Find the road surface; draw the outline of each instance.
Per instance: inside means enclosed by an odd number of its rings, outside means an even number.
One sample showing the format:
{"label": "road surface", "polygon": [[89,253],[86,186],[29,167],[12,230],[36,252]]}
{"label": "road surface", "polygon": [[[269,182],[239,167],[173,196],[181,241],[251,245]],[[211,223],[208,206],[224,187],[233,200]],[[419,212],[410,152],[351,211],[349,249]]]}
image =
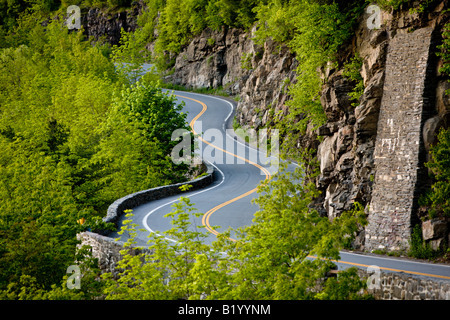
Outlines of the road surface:
{"label": "road surface", "polygon": [[[206,213],[201,217],[191,220],[194,227],[198,225],[207,226],[204,230],[207,234],[206,243],[212,243],[216,238],[216,234],[230,227],[234,229],[252,224],[253,215],[259,209],[251,200],[257,197],[256,188],[258,184],[276,171],[276,167],[266,163],[265,154],[245,145],[240,139],[234,137],[230,131],[226,132],[232,122],[233,108],[233,103],[220,98],[192,93],[182,92],[174,92],[179,102],[184,101],[185,106],[183,111],[188,112],[188,121],[196,133],[204,133],[200,142],[201,149],[199,153],[215,167],[216,174],[213,184],[204,189],[185,193],[183,195],[190,198],[199,212]],[[424,278],[428,277],[450,281],[450,265],[430,263],[402,258],[394,258],[378,255],[341,251],[341,260],[336,262],[339,269],[355,266],[366,270],[369,266],[375,266],[386,272],[401,272]],[[133,209],[134,216],[132,220],[141,227],[145,228],[145,232],[139,231],[136,239],[137,245],[146,246],[149,232],[161,233],[171,228],[170,220],[163,216],[172,210],[171,205],[179,199],[180,195],[176,195],[148,203]],[[294,170],[296,165],[290,164],[287,170]],[[211,226],[220,226],[216,232]]]}

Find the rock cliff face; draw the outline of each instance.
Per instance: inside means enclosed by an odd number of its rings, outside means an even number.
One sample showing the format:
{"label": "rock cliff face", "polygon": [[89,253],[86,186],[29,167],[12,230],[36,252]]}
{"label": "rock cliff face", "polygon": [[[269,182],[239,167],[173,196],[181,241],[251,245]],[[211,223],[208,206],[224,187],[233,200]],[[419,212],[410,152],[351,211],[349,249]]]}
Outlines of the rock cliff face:
{"label": "rock cliff face", "polygon": [[223,87],[230,95],[239,95],[236,117],[238,123],[244,127],[257,129],[271,123],[271,115],[280,110],[286,111],[285,102],[288,97],[286,90],[288,84],[294,82],[297,63],[294,57],[285,46],[280,46],[270,41],[258,46],[252,39],[252,33],[246,33],[241,30],[233,29],[227,29],[220,32],[205,30],[200,36],[196,38],[177,56],[173,74],[167,77],[167,81],[190,88],[202,88],[206,87],[213,88]]}
{"label": "rock cliff face", "polygon": [[[353,202],[357,201],[368,207],[368,225],[355,245],[370,251],[377,249],[391,251],[408,249],[413,225],[419,222],[417,199],[419,195],[429,182],[424,165],[426,161],[430,145],[434,143],[438,127],[448,125],[448,97],[444,94],[449,82],[437,71],[441,61],[435,58],[436,44],[441,41],[444,1],[431,12],[413,15],[407,11],[392,13],[382,12],[383,24],[379,30],[369,30],[365,23],[367,17],[363,16],[353,42],[354,49],[363,59],[362,76],[364,80],[365,90],[356,108],[351,108],[345,97],[349,86],[339,70],[332,73],[322,93],[322,104],[328,118],[327,124],[317,132],[325,138],[318,148],[318,157],[321,163],[321,174],[318,180],[319,189],[323,192],[321,202],[329,217],[333,218],[349,208]],[[440,234],[441,240],[447,237],[446,232]]]}
{"label": "rock cliff face", "polygon": [[[442,63],[434,54],[441,39],[442,29],[445,23],[443,11],[448,1],[440,1],[423,13],[410,13],[408,9],[390,13],[382,11],[382,28],[370,30],[367,26],[368,14],[363,15],[351,43],[340,55],[348,57],[357,53],[364,60],[361,72],[365,89],[356,107],[352,105],[349,96],[355,85],[343,75],[343,69],[328,70],[321,75],[324,80],[320,101],[327,118],[326,124],[314,131],[308,130],[298,143],[299,148],[310,147],[316,148],[321,167],[316,183],[321,195],[316,202],[316,208],[332,220],[350,207],[356,201],[367,207],[370,225],[361,232],[354,244],[356,248],[392,250],[407,248],[412,227],[424,213],[418,209],[417,198],[421,190],[430,183],[423,165],[427,161],[429,148],[436,140],[436,134],[440,128],[450,126],[450,99],[444,92],[450,88],[447,78],[438,71]],[[285,46],[269,41],[260,46],[252,40],[253,32],[225,28],[220,31],[205,30],[191,41],[177,56],[173,72],[165,80],[191,88],[222,88],[230,94],[239,97],[235,120],[243,127],[258,129],[272,124],[273,116],[290,112],[285,102],[290,99],[286,88],[295,81],[297,64],[295,57]],[[135,20],[142,6],[137,1],[131,10],[111,16],[94,9],[89,10],[83,23],[87,33],[97,39],[103,34],[113,44],[118,43],[121,27],[128,31],[136,27]],[[424,238],[436,249],[445,242],[449,243],[449,221],[432,220],[422,224]],[[416,117],[407,109],[418,105]],[[422,57],[422,53],[426,54],[423,63],[415,64]],[[410,94],[416,97],[406,98]],[[416,160],[408,162],[411,157]]]}
{"label": "rock cliff face", "polygon": [[[343,70],[329,70],[321,76],[326,80],[321,95],[321,102],[327,117],[327,123],[314,132],[308,132],[299,143],[300,147],[310,146],[317,147],[317,156],[320,161],[320,175],[317,179],[317,185],[322,194],[317,201],[317,208],[331,219],[350,209],[355,201],[372,208],[369,215],[370,225],[366,231],[362,231],[354,245],[362,250],[367,239],[370,244],[366,249],[394,250],[407,248],[412,226],[418,221],[417,208],[417,198],[421,189],[429,183],[423,165],[427,158],[430,145],[435,142],[436,134],[440,127],[449,126],[449,99],[445,92],[449,85],[446,78],[437,71],[442,61],[435,59],[436,45],[441,39],[445,1],[424,13],[411,13],[407,10],[392,13],[382,12],[382,25],[380,29],[367,29],[368,14],[362,16],[351,45],[346,51],[358,54],[363,59],[362,74],[365,90],[356,107],[352,105],[349,95],[355,85],[343,76]],[[174,83],[193,88],[206,87],[216,88],[221,86],[231,94],[240,96],[235,119],[243,127],[259,128],[271,124],[272,116],[281,110],[285,115],[289,110],[285,103],[290,98],[285,88],[295,80],[296,59],[287,48],[268,41],[261,47],[252,42],[252,34],[233,29],[220,32],[206,30],[189,44],[177,57],[174,72],[168,79]],[[393,161],[382,164],[380,150],[388,147],[389,140],[393,151],[394,143],[404,143],[398,154],[389,153]],[[439,236],[429,236],[430,241],[441,241],[448,236],[448,221],[439,224]],[[404,68],[405,72],[397,72],[399,79],[390,77],[386,85],[386,64],[388,59],[393,66],[389,72]],[[420,55],[415,56],[413,52],[424,52],[423,74],[417,73],[414,66]],[[414,104],[420,104],[420,116],[409,118],[407,108]],[[405,137],[397,141],[382,128],[389,128],[389,124]],[[407,168],[401,157],[415,157],[416,161]],[[424,234],[427,238],[432,232],[428,222],[424,227]],[[400,99],[411,94],[419,94],[409,101]],[[423,81],[423,88],[408,86],[417,82]],[[390,106],[395,115],[391,117],[385,114]],[[389,180],[394,176],[397,180],[400,174],[403,182]],[[383,211],[388,220],[380,218]],[[403,209],[393,208],[394,202]],[[416,137],[412,138],[411,133],[416,131]],[[318,135],[324,139],[319,144]],[[391,205],[386,197],[394,201]],[[404,209],[404,216],[398,213]],[[401,55],[396,57],[395,50]]]}
{"label": "rock cliff face", "polygon": [[115,12],[106,12],[98,8],[83,9],[81,16],[81,23],[84,29],[86,36],[91,37],[96,41],[97,41],[103,38],[103,41],[107,42],[113,45],[118,45],[121,34],[120,34],[122,27],[126,32],[134,31],[137,26],[137,18],[143,7],[143,1],[134,1],[131,8],[123,11]]}

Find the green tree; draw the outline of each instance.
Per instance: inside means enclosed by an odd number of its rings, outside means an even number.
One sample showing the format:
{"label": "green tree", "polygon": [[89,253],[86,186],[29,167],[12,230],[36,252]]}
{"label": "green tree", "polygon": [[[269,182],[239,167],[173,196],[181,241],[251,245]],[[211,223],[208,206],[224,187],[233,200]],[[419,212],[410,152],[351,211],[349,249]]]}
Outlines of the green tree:
{"label": "green tree", "polygon": [[276,115],[277,127],[282,135],[290,136],[284,144],[285,151],[295,156],[295,146],[299,138],[305,131],[308,125],[319,126],[327,120],[320,102],[320,97],[322,82],[318,70],[329,63],[336,63],[336,54],[340,48],[351,35],[357,19],[363,8],[364,1],[358,1],[351,6],[347,7],[333,1],[315,1],[311,0],[293,1],[274,1],[263,2],[256,8],[258,29],[256,33],[257,40],[263,41],[270,37],[277,42],[286,44],[295,55],[298,62],[297,74],[296,79],[289,88],[289,93],[292,98],[288,103],[289,107],[289,113]]}
{"label": "green tree", "polygon": [[[256,201],[260,208],[256,214],[252,225],[244,229],[237,242],[229,242],[226,246],[228,269],[237,271],[228,275],[228,286],[211,294],[212,298],[242,299],[318,299],[327,297],[319,287],[330,288],[329,280],[325,276],[334,266],[333,260],[339,259],[339,251],[350,237],[352,238],[360,225],[364,224],[364,213],[359,210],[348,212],[331,222],[308,207],[311,201],[317,194],[313,184],[302,185],[298,183],[304,175],[302,169],[292,173],[287,172],[276,174],[274,178],[259,187],[260,195]],[[356,293],[363,289],[363,284],[360,279],[350,274],[354,271],[345,271],[340,273],[339,277],[349,277],[355,285],[340,288],[348,297],[357,298]]]}
{"label": "green tree", "polygon": [[[194,279],[195,274],[196,260],[200,257],[209,261],[218,259],[219,255],[202,241],[207,235],[199,229],[204,226],[195,226],[192,219],[201,215],[194,207],[188,198],[181,197],[180,202],[173,205],[174,210],[165,216],[171,219],[173,228],[160,234],[151,233],[149,241],[148,252],[137,254],[131,250],[135,242],[136,226],[131,220],[124,220],[124,227],[121,232],[127,232],[132,236],[126,243],[122,252],[124,258],[117,264],[123,271],[117,281],[112,279],[112,274],[106,272],[103,276],[106,280],[105,293],[107,299],[185,299],[199,297],[196,293],[197,286],[199,279]],[[131,217],[133,213],[128,213],[126,217]]]}
{"label": "green tree", "polygon": [[425,196],[422,201],[431,206],[432,215],[435,216],[442,213],[445,216],[450,216],[450,129],[441,129],[437,137],[438,141],[437,145],[432,146],[430,151],[431,157],[431,161],[425,164],[430,169],[434,175],[435,182],[433,184],[430,191]]}
{"label": "green tree", "polygon": [[[199,216],[188,199],[181,197],[181,202],[175,205],[175,210],[167,216],[172,218],[173,228],[159,235],[152,234],[149,243],[149,253],[139,255],[127,254],[120,264],[123,271],[118,281],[113,281],[111,275],[106,275],[108,283],[105,293],[108,299],[292,299],[358,299],[366,297],[360,294],[366,285],[353,268],[340,273],[337,280],[325,276],[334,266],[333,260],[339,258],[339,251],[365,221],[364,213],[359,206],[331,222],[327,217],[321,217],[314,211],[307,208],[315,192],[313,185],[302,186],[294,181],[303,175],[300,170],[294,173],[283,172],[260,186],[260,196],[257,201],[261,209],[255,216],[254,223],[248,227],[238,231],[239,236],[237,241],[233,241],[229,238],[230,230],[220,235],[220,239],[211,246],[206,245],[201,241],[205,234],[196,230],[191,226],[190,215]],[[132,239],[127,246],[134,244]],[[167,238],[175,240],[174,244]]]}
{"label": "green tree", "polygon": [[[130,193],[183,179],[188,167],[175,166],[168,156],[167,148],[172,142],[167,130],[186,127],[185,115],[180,114],[174,100],[149,85],[128,90],[122,88],[129,82],[122,74],[116,72],[114,65],[105,54],[104,46],[100,44],[92,45],[84,38],[82,31],[69,32],[62,22],[62,17],[51,20],[44,26],[32,11],[28,16],[24,13],[15,30],[9,34],[9,47],[0,50],[0,191],[0,296],[7,298],[43,298],[46,291],[53,291],[55,297],[70,294],[66,291],[56,292],[68,266],[73,264],[76,257],[77,233],[88,228],[95,230],[107,227],[101,220],[108,205],[118,198]],[[87,221],[82,225],[76,222],[83,218]],[[153,131],[155,125],[160,131]]]}

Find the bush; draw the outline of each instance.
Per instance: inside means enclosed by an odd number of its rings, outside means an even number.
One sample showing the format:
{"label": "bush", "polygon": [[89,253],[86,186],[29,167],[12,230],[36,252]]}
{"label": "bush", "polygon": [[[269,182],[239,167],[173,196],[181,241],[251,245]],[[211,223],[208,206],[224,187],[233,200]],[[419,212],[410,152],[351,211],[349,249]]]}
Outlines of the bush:
{"label": "bush", "polygon": [[431,206],[431,210],[435,211],[437,214],[441,214],[445,216],[450,216],[450,129],[444,130],[442,128],[438,135],[438,143],[431,148],[430,152],[432,160],[424,165],[431,169],[434,175],[435,182],[433,184],[430,191],[422,199],[422,203]]}
{"label": "bush", "polygon": [[408,253],[409,256],[420,259],[433,259],[443,254],[442,250],[433,250],[430,245],[423,240],[422,231],[421,225],[419,224],[414,227],[411,235],[410,244],[410,249]]}
{"label": "bush", "polygon": [[345,65],[343,75],[348,78],[356,84],[353,90],[349,95],[352,101],[354,101],[351,106],[357,106],[360,98],[364,92],[364,84],[363,79],[360,72],[363,64],[363,60],[357,53],[351,60],[350,62]]}

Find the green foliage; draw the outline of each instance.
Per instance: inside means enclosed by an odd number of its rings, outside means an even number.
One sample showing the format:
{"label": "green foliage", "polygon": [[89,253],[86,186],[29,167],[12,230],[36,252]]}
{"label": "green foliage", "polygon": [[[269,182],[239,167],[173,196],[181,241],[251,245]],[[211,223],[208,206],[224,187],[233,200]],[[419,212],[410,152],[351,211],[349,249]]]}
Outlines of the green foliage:
{"label": "green foliage", "polygon": [[[73,4],[79,5],[82,7],[89,7],[87,8],[95,7],[104,9],[110,11],[114,11],[123,10],[131,7],[132,5],[132,1],[130,0],[75,0],[71,0],[67,1],[67,2],[63,0],[63,5],[66,4],[68,5]],[[75,2],[76,3],[71,3],[71,2]]]}
{"label": "green foliage", "polygon": [[310,183],[303,186],[297,182],[304,176],[304,169],[300,169],[293,173],[285,172],[277,175],[272,179],[259,187],[260,195],[256,201],[260,208],[256,214],[252,225],[242,231],[238,242],[229,242],[227,249],[230,265],[227,269],[236,270],[229,278],[230,285],[223,293],[227,299],[318,299],[322,297],[312,289],[319,283],[326,284],[323,277],[334,265],[331,260],[339,258],[339,251],[348,237],[352,237],[358,222],[363,223],[363,216],[347,213],[332,222],[309,208],[310,201],[317,195],[314,185]]}
{"label": "green foliage", "polygon": [[[430,148],[431,160],[424,165],[432,170],[434,182],[429,190],[420,197],[419,204],[427,207],[430,219],[438,217],[450,217],[450,129],[441,129],[438,135],[438,143]],[[422,230],[420,225],[416,225],[411,236],[409,256],[425,259],[433,259],[444,254],[449,244],[447,243],[438,250],[433,250],[430,245],[425,242],[422,237]]]}
{"label": "green foliage", "polygon": [[[428,206],[429,218],[434,218],[439,215],[450,216],[450,204],[449,200],[450,192],[449,186],[450,178],[449,164],[450,154],[450,129],[444,130],[442,128],[438,135],[438,143],[430,148],[431,161],[425,164],[433,173],[434,182],[430,190],[421,196],[418,203],[422,206]],[[443,31],[443,44],[437,47],[441,50],[437,54],[443,61],[443,65],[439,71],[447,75],[450,75],[450,24],[445,24]]]}
{"label": "green foliage", "polygon": [[413,229],[411,236],[410,243],[410,249],[408,253],[409,256],[420,259],[433,259],[439,256],[443,255],[445,250],[433,250],[430,245],[423,240],[421,224],[417,224]]}
{"label": "green foliage", "polygon": [[241,58],[241,68],[245,70],[251,70],[252,68],[252,64],[251,62],[253,57],[253,53],[244,53]]}
{"label": "green foliage", "polygon": [[255,20],[255,14],[252,9],[261,1],[255,0],[236,1],[232,0],[168,0],[166,1],[146,1],[147,8],[139,22],[141,28],[136,32],[152,37],[156,29],[158,34],[155,43],[155,50],[154,61],[157,65],[159,70],[164,70],[170,68],[173,64],[173,55],[178,53],[181,49],[192,37],[201,33],[204,29],[208,27],[214,30],[219,30],[224,26],[250,29]]}
{"label": "green foliage", "polygon": [[328,279],[322,291],[318,295],[317,293],[317,298],[321,300],[354,300],[371,299],[372,297],[366,294],[361,294],[361,291],[365,288],[366,284],[364,280],[359,276],[357,272],[357,268],[353,267],[348,269],[344,272],[339,273],[338,277]]}
{"label": "green foliage", "polygon": [[387,9],[397,10],[400,6],[409,2],[411,1],[409,0],[375,0],[375,4],[376,2],[382,8],[386,10]]}
{"label": "green foliage", "polygon": [[304,133],[308,124],[318,126],[324,123],[326,119],[320,101],[320,96],[322,83],[317,70],[335,60],[335,56],[339,48],[351,35],[355,22],[363,7],[360,2],[343,11],[337,3],[321,3],[314,1],[283,2],[273,0],[256,7],[258,25],[257,40],[262,41],[269,37],[281,43],[286,43],[295,54],[299,63],[296,80],[289,88],[289,92],[292,98],[288,103],[289,107],[289,114],[281,116],[275,115],[280,133],[290,137],[289,142],[284,145],[285,151],[292,155],[295,151],[295,145],[300,135]]}
{"label": "green foliage", "polygon": [[155,50],[159,53],[166,51],[177,53],[180,51],[182,45],[186,44],[192,35],[201,32],[206,26],[203,14],[203,11],[207,1],[201,0],[186,0],[182,1],[172,0],[167,0],[163,8],[161,8],[161,13],[158,22],[158,37],[155,46]]}
{"label": "green foliage", "polygon": [[444,130],[442,128],[438,135],[438,143],[431,147],[430,153],[431,157],[431,161],[425,164],[425,166],[431,169],[434,175],[435,182],[433,184],[430,191],[421,199],[421,205],[429,205],[431,210],[435,212],[435,214],[441,214],[445,216],[450,216],[450,129]]}
{"label": "green foliage", "polygon": [[421,0],[423,1],[419,1],[419,3],[416,2],[414,3],[415,7],[411,8],[410,7],[410,12],[413,13],[423,13],[427,11],[430,7],[430,5],[437,1],[435,0]]}
{"label": "green foliage", "polygon": [[126,78],[132,83],[134,83],[142,77],[141,65],[150,59],[145,48],[146,40],[149,40],[144,34],[142,29],[136,32],[125,32],[122,27],[121,32],[121,37],[118,45],[114,45],[112,48],[112,59],[114,62],[117,70]]}
{"label": "green foliage", "polygon": [[343,75],[355,83],[355,86],[353,90],[349,95],[352,101],[354,101],[351,106],[357,106],[360,98],[364,92],[364,84],[363,79],[360,72],[363,64],[363,60],[357,53],[351,60],[350,62],[345,65]]}
{"label": "green foliage", "polygon": [[375,0],[374,2],[380,6],[383,9],[387,11],[390,10],[397,10],[401,8],[407,8],[409,7],[412,13],[416,12],[421,13],[428,9],[429,7],[436,0],[418,0],[420,1],[414,0]]}
{"label": "green foliage", "polygon": [[[430,190],[421,197],[420,204],[429,207],[430,218],[433,218],[439,215],[450,216],[450,166],[450,129],[441,129],[437,137],[438,143],[430,148],[431,161],[425,164],[432,172],[434,176],[434,182]],[[441,50],[436,54],[440,56],[444,63],[439,71],[450,76],[450,24],[445,24],[443,31],[443,44],[437,47]]]}
{"label": "green foliage", "polygon": [[30,9],[37,10],[47,14],[52,11],[57,9],[59,5],[59,1],[53,0],[0,0],[0,24],[4,29],[6,31],[10,31],[17,27],[17,23],[21,15],[26,11]]}
{"label": "green foliage", "polygon": [[212,1],[208,1],[207,14],[206,20],[209,27],[216,29],[224,25],[226,26],[235,27],[250,28],[255,20],[255,14],[253,9],[262,1],[256,0],[245,0],[241,1],[233,0],[214,0]]}
{"label": "green foliage", "polygon": [[[111,82],[113,71],[108,62],[99,52],[99,48],[81,43],[79,35],[68,36],[67,30],[56,23],[48,24],[46,34],[42,27],[37,24],[23,41],[29,44],[3,49],[0,53],[0,83],[1,91],[0,142],[2,153],[0,163],[1,180],[0,191],[2,198],[0,205],[1,258],[0,289],[13,288],[15,284],[27,279],[42,289],[49,289],[52,284],[59,282],[67,267],[74,260],[76,233],[83,229],[75,222],[82,217],[90,218],[100,204],[94,200],[86,202],[81,201],[88,188],[84,173],[76,163],[84,157],[88,157],[93,148],[88,148],[93,139],[85,131],[93,127],[93,122],[100,119],[86,117],[101,111],[106,101],[91,101],[92,97],[83,95],[102,88],[103,82]],[[104,98],[103,94],[97,93],[98,100]],[[74,77],[75,72],[79,74],[80,82]],[[86,225],[94,226],[92,220]]]}
{"label": "green foliage", "polygon": [[[14,31],[8,34],[8,47],[0,50],[0,193],[0,296],[7,298],[43,298],[50,290],[55,297],[68,297],[71,292],[59,287],[68,266],[73,264],[76,257],[76,234],[87,229],[95,230],[109,227],[101,221],[106,209],[114,200],[133,192],[183,180],[188,168],[174,165],[169,157],[172,144],[171,133],[174,128],[187,128],[184,114],[179,113],[181,107],[176,106],[174,98],[164,94],[148,82],[127,87],[129,82],[122,73],[115,72],[115,65],[104,55],[106,46],[89,44],[84,38],[82,32],[70,32],[62,23],[62,18],[51,20],[45,27],[41,25],[36,12],[23,15]],[[124,49],[114,55],[123,57],[134,50],[131,38],[123,37]],[[82,225],[76,222],[83,218],[87,221]],[[83,297],[92,293],[84,292]]]}
{"label": "green foliage", "polygon": [[443,43],[437,48],[441,51],[436,53],[439,57],[440,56],[444,63],[443,64],[439,71],[446,74],[446,75],[450,75],[450,23],[449,23],[444,26],[442,37],[443,35]]}
{"label": "green foliage", "polygon": [[[201,231],[202,226],[192,226],[194,218],[201,216],[187,197],[181,197],[180,202],[173,205],[174,210],[165,216],[171,219],[173,228],[161,234],[150,234],[148,253],[135,254],[131,251],[123,250],[124,258],[119,262],[119,266],[123,271],[117,281],[113,280],[111,274],[106,273],[102,276],[106,281],[105,291],[106,299],[177,299],[200,298],[196,294],[199,290],[199,286],[203,289],[202,280],[193,276],[197,276],[199,271],[197,267],[198,261],[213,261],[219,259],[219,254],[212,251],[202,240],[208,235]],[[130,238],[124,246],[129,249],[134,242],[134,238]],[[132,225],[127,228],[133,230],[136,225]]]}
{"label": "green foliage", "polygon": [[260,186],[260,195],[257,201],[261,209],[255,216],[254,223],[250,226],[237,231],[238,241],[229,240],[231,230],[226,231],[219,236],[219,240],[210,245],[206,245],[203,240],[206,235],[195,223],[195,217],[201,216],[193,207],[189,199],[182,197],[167,217],[172,218],[173,228],[159,235],[151,234],[149,244],[149,252],[138,255],[130,253],[125,255],[119,266],[123,270],[118,281],[114,281],[110,274],[105,275],[107,282],[105,293],[107,299],[325,299],[358,299],[366,297],[360,294],[366,283],[358,277],[354,268],[340,273],[337,280],[324,277],[334,266],[332,259],[339,259],[339,250],[360,224],[365,224],[364,215],[358,210],[346,213],[332,222],[308,208],[311,199],[317,192],[312,184],[303,187],[295,181],[304,175],[302,169],[294,173],[283,172],[278,174],[271,180]]}

